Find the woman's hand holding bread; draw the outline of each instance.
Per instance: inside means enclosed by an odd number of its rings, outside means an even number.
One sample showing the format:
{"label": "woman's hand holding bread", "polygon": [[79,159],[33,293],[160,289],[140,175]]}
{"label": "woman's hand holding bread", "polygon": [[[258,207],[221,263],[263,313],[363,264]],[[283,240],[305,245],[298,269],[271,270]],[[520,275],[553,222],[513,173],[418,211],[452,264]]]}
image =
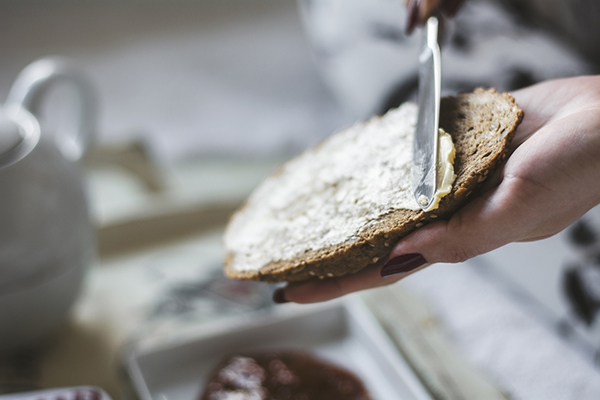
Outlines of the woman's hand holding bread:
{"label": "woman's hand holding bread", "polygon": [[[324,301],[356,291],[393,283],[432,263],[457,263],[492,250],[511,242],[539,240],[556,234],[600,202],[600,76],[548,81],[513,93],[517,103],[524,111],[524,118],[516,133],[510,148],[510,155],[503,166],[486,182],[480,193],[448,219],[430,223],[408,235],[394,246],[388,258],[380,261],[354,274],[337,278],[293,283],[276,293],[275,300],[304,303]],[[398,271],[405,272],[382,278],[386,273]]]}
{"label": "woman's hand holding bread", "polygon": [[[441,99],[440,126],[449,136],[444,135],[446,145],[449,139],[453,148],[440,161],[440,165],[452,167],[443,175],[452,178],[450,191],[441,198],[437,208],[423,212],[411,190],[412,146],[418,111],[415,103],[406,103],[380,117],[375,117],[337,132],[317,146],[288,161],[254,190],[245,203],[232,217],[224,233],[225,271],[230,278],[276,282],[281,281],[294,282],[316,279],[324,280],[356,273],[388,257],[395,243],[422,226],[449,218],[469,201],[507,155],[510,143],[524,114],[511,95],[493,90],[476,89],[472,92]],[[401,268],[406,269],[418,263],[419,257],[411,257]]]}

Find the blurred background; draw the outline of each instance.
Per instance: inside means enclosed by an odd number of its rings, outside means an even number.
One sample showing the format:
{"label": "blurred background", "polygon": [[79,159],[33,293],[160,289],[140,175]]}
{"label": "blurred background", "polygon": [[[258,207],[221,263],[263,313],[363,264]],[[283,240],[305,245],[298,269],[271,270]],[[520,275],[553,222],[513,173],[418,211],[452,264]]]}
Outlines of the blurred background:
{"label": "blurred background", "polygon": [[[410,98],[414,90],[418,35],[407,37],[403,32],[405,8],[396,0],[378,0],[376,5],[363,1],[224,1],[66,1],[5,0],[1,2],[2,16],[0,92],[6,94],[17,74],[25,65],[42,56],[61,55],[71,58],[91,79],[99,95],[98,141],[103,144],[142,138],[149,143],[161,159],[170,161],[201,154],[233,154],[254,155],[295,153],[357,119],[381,112],[391,105]],[[447,22],[445,52],[445,90],[449,93],[471,89],[478,85],[489,85],[508,90],[553,77],[575,75],[591,71],[591,67],[566,39],[559,40],[534,27],[537,20],[531,19],[523,23],[524,17],[492,2],[475,2],[466,5],[456,20]]]}
{"label": "blurred background", "polygon": [[[285,160],[342,128],[415,98],[419,33],[404,35],[405,7],[400,0],[0,0],[0,99],[6,99],[19,73],[30,63],[47,56],[63,56],[86,78],[95,95],[95,139],[85,157],[72,167],[80,172],[89,212],[86,221],[94,233],[93,258],[68,268],[86,271],[71,284],[75,293],[53,328],[41,342],[6,352],[0,359],[0,393],[51,387],[93,385],[105,390],[114,398],[137,398],[141,393],[130,377],[130,354],[149,354],[169,344],[195,341],[205,324],[224,318],[236,321],[231,330],[258,312],[272,313],[271,285],[228,281],[223,277],[220,233],[230,214],[259,182]],[[407,358],[402,325],[434,330],[419,331],[438,356],[413,355],[409,362],[433,399],[469,398],[486,386],[486,398],[598,398],[600,331],[597,312],[600,307],[600,212],[593,210],[575,226],[546,242],[512,245],[458,266],[437,265],[409,278],[390,293],[380,291],[365,300]],[[588,1],[468,1],[456,18],[443,25],[444,94],[454,94],[484,85],[511,91],[543,80],[598,72],[597,4]],[[58,86],[46,96],[37,113],[43,138],[61,134],[65,123],[77,114],[68,88]],[[427,308],[426,314],[382,314],[383,304],[400,300],[411,309]],[[16,301],[0,290],[0,311],[14,307]],[[39,300],[45,298],[29,286],[22,298]],[[22,316],[25,331],[34,324]]]}
{"label": "blurred background", "polygon": [[115,1],[99,2],[77,1],[2,1],[2,73],[0,77],[0,90],[6,94],[18,72],[30,62],[42,56],[58,54],[70,57],[89,75],[99,94],[101,111],[98,130],[100,143],[124,141],[141,138],[151,143],[158,155],[168,161],[200,154],[271,154],[296,151],[320,139],[348,121],[320,80],[310,55],[310,49],[302,30],[294,1],[210,1]]}

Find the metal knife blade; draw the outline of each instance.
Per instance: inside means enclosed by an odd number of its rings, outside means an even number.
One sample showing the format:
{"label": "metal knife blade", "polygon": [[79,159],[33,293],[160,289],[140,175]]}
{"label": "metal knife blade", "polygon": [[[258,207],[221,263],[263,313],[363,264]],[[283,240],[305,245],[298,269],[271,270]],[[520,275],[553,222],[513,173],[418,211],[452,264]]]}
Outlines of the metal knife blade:
{"label": "metal knife blade", "polygon": [[438,42],[438,31],[439,23],[437,17],[433,16],[428,19],[424,31],[424,39],[419,52],[419,80],[418,103],[419,107],[417,124],[413,144],[413,155],[412,186],[415,199],[421,208],[425,210],[432,204],[437,187],[437,165],[438,139],[441,87],[441,63],[440,48]]}

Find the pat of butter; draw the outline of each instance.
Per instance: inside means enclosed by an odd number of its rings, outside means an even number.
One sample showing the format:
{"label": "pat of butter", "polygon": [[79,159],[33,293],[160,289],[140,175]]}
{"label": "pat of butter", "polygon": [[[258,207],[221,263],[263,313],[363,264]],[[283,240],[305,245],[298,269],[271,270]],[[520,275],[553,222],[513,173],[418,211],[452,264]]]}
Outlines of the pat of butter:
{"label": "pat of butter", "polygon": [[455,148],[450,135],[440,128],[439,131],[437,175],[437,190],[432,201],[430,206],[424,211],[428,212],[438,208],[440,200],[451,191],[453,183],[456,178],[454,171],[453,165],[456,153]]}

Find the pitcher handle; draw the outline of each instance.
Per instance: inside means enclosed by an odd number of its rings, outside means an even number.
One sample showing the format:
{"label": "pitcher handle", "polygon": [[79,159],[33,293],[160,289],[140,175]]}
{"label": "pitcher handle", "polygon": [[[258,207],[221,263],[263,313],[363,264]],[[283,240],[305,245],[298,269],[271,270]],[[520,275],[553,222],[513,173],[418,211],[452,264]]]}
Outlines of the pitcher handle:
{"label": "pitcher handle", "polygon": [[38,117],[42,100],[51,87],[58,83],[67,83],[72,85],[78,98],[77,106],[78,110],[76,122],[67,126],[65,134],[60,135],[57,145],[65,157],[72,161],[78,160],[83,156],[94,139],[96,123],[96,98],[92,85],[82,73],[73,67],[69,61],[61,57],[48,57],[36,61],[29,65],[20,73],[12,86],[8,96],[7,103],[17,105],[22,107]]}

